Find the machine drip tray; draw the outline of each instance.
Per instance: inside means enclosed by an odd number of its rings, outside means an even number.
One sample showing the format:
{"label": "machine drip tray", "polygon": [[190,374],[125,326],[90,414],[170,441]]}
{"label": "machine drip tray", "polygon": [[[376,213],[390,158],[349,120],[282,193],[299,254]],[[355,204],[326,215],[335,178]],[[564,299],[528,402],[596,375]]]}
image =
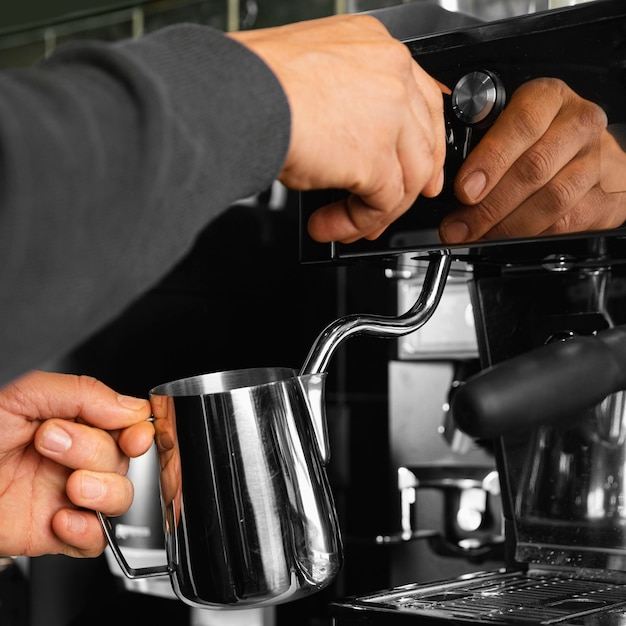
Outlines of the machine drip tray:
{"label": "machine drip tray", "polygon": [[[367,623],[362,614],[368,610],[386,615],[385,621],[390,621],[393,615],[406,618],[412,615],[421,622],[433,620],[446,620],[492,624],[531,623],[543,625],[560,624],[587,626],[626,626],[626,575],[605,570],[581,575],[556,571],[530,570],[526,572],[503,572],[474,574],[445,582],[404,586],[375,595],[364,596],[336,606],[339,615],[355,610],[362,615],[358,623]],[[342,625],[341,619],[337,619],[335,624]]]}

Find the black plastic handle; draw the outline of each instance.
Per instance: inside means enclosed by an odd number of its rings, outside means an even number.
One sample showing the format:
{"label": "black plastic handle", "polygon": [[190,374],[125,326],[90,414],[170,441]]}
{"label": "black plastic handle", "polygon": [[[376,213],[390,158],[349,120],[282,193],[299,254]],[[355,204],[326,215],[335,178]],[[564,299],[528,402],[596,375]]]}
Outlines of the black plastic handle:
{"label": "black plastic handle", "polygon": [[482,371],[456,390],[451,402],[452,417],[462,431],[476,438],[492,438],[527,429],[540,424],[574,417],[600,403],[607,395],[626,389],[626,327],[617,327],[589,336],[581,336],[547,345]]}

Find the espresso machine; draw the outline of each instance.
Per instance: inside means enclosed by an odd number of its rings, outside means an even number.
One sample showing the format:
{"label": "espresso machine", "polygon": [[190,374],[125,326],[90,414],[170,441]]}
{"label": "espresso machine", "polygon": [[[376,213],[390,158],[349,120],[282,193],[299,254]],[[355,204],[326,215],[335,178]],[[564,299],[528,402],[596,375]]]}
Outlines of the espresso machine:
{"label": "espresso machine", "polygon": [[450,410],[461,430],[475,438],[493,438],[503,506],[505,565],[495,570],[483,569],[448,579],[404,585],[333,604],[336,625],[405,623],[450,620],[460,623],[623,624],[626,616],[626,549],[624,543],[626,421],[624,407],[626,338],[625,273],[621,239],[590,238],[573,241],[515,244],[477,251],[469,286],[476,317],[482,370],[465,381],[453,396]]}
{"label": "espresso machine", "polygon": [[[626,624],[626,403],[626,251],[623,228],[608,231],[521,240],[496,240],[447,250],[457,262],[465,264],[477,343],[478,367],[460,379],[450,399],[447,418],[471,441],[489,441],[497,469],[503,524],[503,565],[351,596],[331,606],[335,626],[404,623],[563,624],[581,626]],[[431,36],[403,38],[415,58],[432,75],[453,88],[446,110],[448,149],[446,172],[448,181],[517,87],[534,77],[551,76],[562,79],[579,94],[599,104],[606,112],[616,136],[626,119],[626,5],[619,0],[601,1],[471,26]],[[312,243],[301,226],[301,255],[304,262],[322,264],[371,264],[397,268],[400,258],[426,264],[432,251],[444,248],[438,236],[438,223],[455,202],[450,188],[437,199],[421,199],[377,240],[347,245]],[[302,225],[315,208],[339,197],[340,191],[301,194]],[[410,503],[411,489],[433,477],[403,472],[405,495]],[[419,534],[419,529],[402,526],[398,533]]]}

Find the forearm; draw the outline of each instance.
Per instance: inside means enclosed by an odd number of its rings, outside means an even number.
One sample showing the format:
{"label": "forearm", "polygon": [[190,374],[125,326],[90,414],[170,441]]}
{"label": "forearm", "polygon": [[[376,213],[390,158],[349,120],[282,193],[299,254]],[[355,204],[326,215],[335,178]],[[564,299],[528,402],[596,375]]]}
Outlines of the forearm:
{"label": "forearm", "polygon": [[264,64],[247,50],[218,32],[190,25],[170,28],[143,39],[115,44],[83,43],[66,47],[37,69],[0,73],[0,251],[0,309],[2,317],[0,381],[4,381],[75,345],[115,316],[170,269],[189,248],[198,232],[230,203],[267,185],[278,175],[289,141],[289,109],[281,88]]}

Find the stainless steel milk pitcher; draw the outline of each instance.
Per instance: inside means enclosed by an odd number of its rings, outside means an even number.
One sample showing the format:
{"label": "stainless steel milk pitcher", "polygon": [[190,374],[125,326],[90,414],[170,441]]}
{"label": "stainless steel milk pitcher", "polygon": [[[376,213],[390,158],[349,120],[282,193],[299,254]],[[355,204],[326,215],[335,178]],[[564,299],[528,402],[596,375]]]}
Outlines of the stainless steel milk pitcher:
{"label": "stainless steel milk pitcher", "polygon": [[262,368],[211,373],[166,383],[150,391],[160,469],[160,485],[167,565],[137,569],[130,567],[117,544],[108,518],[98,514],[111,548],[123,572],[131,579],[169,574],[175,594],[190,606],[212,608],[251,608],[293,600],[324,588],[334,580],[342,565],[341,536],[332,495],[324,467],[329,459],[324,402],[325,368],[332,353],[345,338],[362,333],[393,337],[417,329],[430,318],[440,299],[450,266],[448,253],[437,253],[429,265],[419,300],[411,310],[397,318],[349,316],[333,323],[318,337],[300,373],[288,368]]}
{"label": "stainless steel milk pitcher", "polygon": [[[342,564],[341,540],[333,502],[310,414],[309,395],[322,401],[324,375],[297,376],[295,371],[283,368],[262,368],[202,375],[164,384],[150,391],[161,471],[161,496],[164,518],[167,565],[147,571],[122,566],[128,577],[169,574],[176,594],[191,605],[210,607],[264,605],[293,599],[325,587],[334,579]],[[116,542],[108,535],[114,551]]]}

